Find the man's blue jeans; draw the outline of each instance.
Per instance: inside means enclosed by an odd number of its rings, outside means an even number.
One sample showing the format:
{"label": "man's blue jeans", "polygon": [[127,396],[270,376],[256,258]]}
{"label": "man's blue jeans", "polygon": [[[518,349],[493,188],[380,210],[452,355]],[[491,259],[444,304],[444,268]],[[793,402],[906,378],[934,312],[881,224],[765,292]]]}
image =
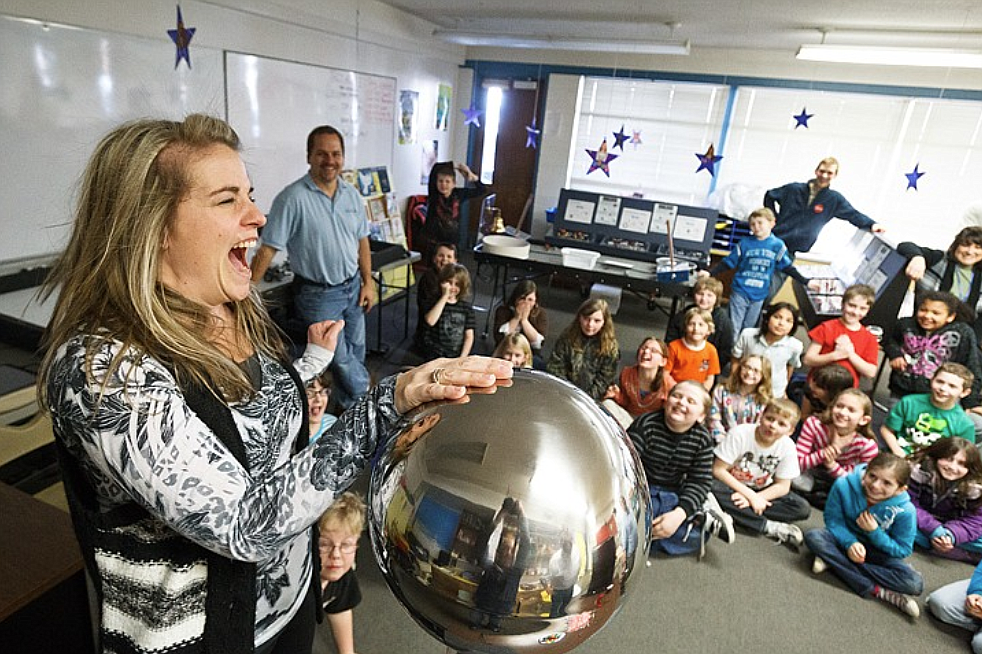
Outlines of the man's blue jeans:
{"label": "man's blue jeans", "polygon": [[876,585],[908,595],[920,595],[923,591],[923,580],[920,574],[901,559],[889,557],[867,545],[866,563],[860,564],[853,563],[830,531],[826,529],[812,529],[804,533],[805,543],[813,553],[827,563],[830,569],[857,594],[864,597],[870,597]]}
{"label": "man's blue jeans", "polygon": [[305,283],[300,285],[295,294],[295,305],[298,317],[305,326],[325,320],[345,320],[345,326],[339,341],[331,367],[334,377],[334,395],[341,407],[346,408],[368,391],[370,376],[364,364],[366,349],[365,314],[363,309],[358,303],[361,287],[360,277],[356,276],[336,286],[323,286]]}

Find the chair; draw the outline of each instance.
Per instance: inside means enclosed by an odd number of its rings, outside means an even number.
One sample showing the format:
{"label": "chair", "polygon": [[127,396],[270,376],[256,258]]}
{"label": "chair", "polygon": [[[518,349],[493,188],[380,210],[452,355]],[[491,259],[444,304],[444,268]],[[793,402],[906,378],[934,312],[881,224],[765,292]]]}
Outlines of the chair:
{"label": "chair", "polygon": [[[55,454],[52,424],[49,416],[35,410],[33,417],[20,424],[0,424],[0,480],[13,486],[56,508],[68,511],[67,502]],[[30,387],[30,401],[34,403],[34,388]]]}

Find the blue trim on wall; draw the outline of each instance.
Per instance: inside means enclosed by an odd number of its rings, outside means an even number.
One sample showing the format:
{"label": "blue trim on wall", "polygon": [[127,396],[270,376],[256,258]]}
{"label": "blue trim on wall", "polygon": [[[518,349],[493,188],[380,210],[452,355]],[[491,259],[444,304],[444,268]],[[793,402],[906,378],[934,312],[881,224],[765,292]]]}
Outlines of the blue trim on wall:
{"label": "blue trim on wall", "polygon": [[540,70],[545,76],[551,73],[592,76],[708,83],[734,86],[752,86],[815,90],[832,92],[861,93],[956,100],[982,101],[982,91],[976,90],[832,82],[740,76],[702,74],[614,68],[473,60],[467,60],[463,66],[475,70],[475,86],[487,77],[502,78],[517,78],[538,77]]}
{"label": "blue trim on wall", "polygon": [[[727,143],[728,134],[735,103],[737,86],[733,86],[729,92],[722,122],[718,143],[719,147],[717,151],[718,155],[723,156]],[[713,177],[709,188],[708,195],[711,195],[716,189],[719,170]],[[725,160],[721,160],[721,164],[725,163]]]}

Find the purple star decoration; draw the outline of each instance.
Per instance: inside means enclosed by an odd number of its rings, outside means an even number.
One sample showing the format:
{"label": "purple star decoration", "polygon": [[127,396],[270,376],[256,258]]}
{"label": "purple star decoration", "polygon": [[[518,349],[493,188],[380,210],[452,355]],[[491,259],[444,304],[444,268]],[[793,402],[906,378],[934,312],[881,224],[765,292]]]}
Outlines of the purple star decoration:
{"label": "purple star decoration", "polygon": [[595,151],[587,149],[586,151],[592,160],[589,168],[586,174],[590,174],[595,170],[600,169],[608,177],[610,176],[609,167],[610,162],[617,158],[619,155],[608,154],[608,148],[606,139],[604,139],[600,147]]}
{"label": "purple star decoration", "polygon": [[711,144],[705,154],[694,153],[699,160],[700,164],[695,172],[697,173],[703,170],[707,170],[712,176],[715,176],[715,166],[723,157],[720,155],[715,155],[714,145]]}
{"label": "purple star decoration", "polygon": [[628,136],[624,132],[624,125],[622,125],[619,132],[613,132],[615,142],[611,148],[620,148],[623,152],[623,144],[628,140]]}
{"label": "purple star decoration", "polygon": [[536,120],[534,117],[532,124],[525,126],[527,134],[527,138],[525,146],[527,148],[537,149],[538,140],[541,134],[541,130],[537,129],[536,124]]}
{"label": "purple star decoration", "polygon": [[907,186],[905,190],[910,190],[912,187],[915,191],[918,190],[917,185],[918,181],[926,172],[919,172],[919,162],[915,167],[912,172],[904,174],[907,179]]}
{"label": "purple star decoration", "polygon": [[644,143],[641,138],[641,130],[636,130],[632,132],[632,136],[630,142],[634,147],[635,151],[640,144]]}
{"label": "purple star decoration", "polygon": [[481,127],[479,119],[483,111],[472,105],[470,108],[460,110],[465,114],[465,120],[464,125],[473,125],[479,128]]}
{"label": "purple star decoration", "polygon": [[794,129],[804,126],[807,130],[808,126],[808,120],[815,115],[813,114],[808,114],[806,108],[807,107],[803,107],[801,113],[792,117],[796,120],[796,123]]}
{"label": "purple star decoration", "polygon": [[186,61],[189,69],[191,68],[189,49],[189,44],[197,28],[185,28],[180,5],[177,5],[177,28],[173,30],[167,30],[168,34],[174,43],[176,47],[175,70],[182,59]]}

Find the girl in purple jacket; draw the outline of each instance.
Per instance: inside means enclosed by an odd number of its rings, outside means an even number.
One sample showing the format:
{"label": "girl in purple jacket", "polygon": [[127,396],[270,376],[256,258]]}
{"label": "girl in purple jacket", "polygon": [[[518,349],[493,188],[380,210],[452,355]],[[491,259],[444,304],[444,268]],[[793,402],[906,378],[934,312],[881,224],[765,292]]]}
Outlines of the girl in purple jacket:
{"label": "girl in purple jacket", "polygon": [[939,556],[975,563],[982,559],[982,459],[976,446],[965,439],[954,437],[938,440],[915,456],[909,486],[909,493],[917,513],[917,532],[914,543]]}

